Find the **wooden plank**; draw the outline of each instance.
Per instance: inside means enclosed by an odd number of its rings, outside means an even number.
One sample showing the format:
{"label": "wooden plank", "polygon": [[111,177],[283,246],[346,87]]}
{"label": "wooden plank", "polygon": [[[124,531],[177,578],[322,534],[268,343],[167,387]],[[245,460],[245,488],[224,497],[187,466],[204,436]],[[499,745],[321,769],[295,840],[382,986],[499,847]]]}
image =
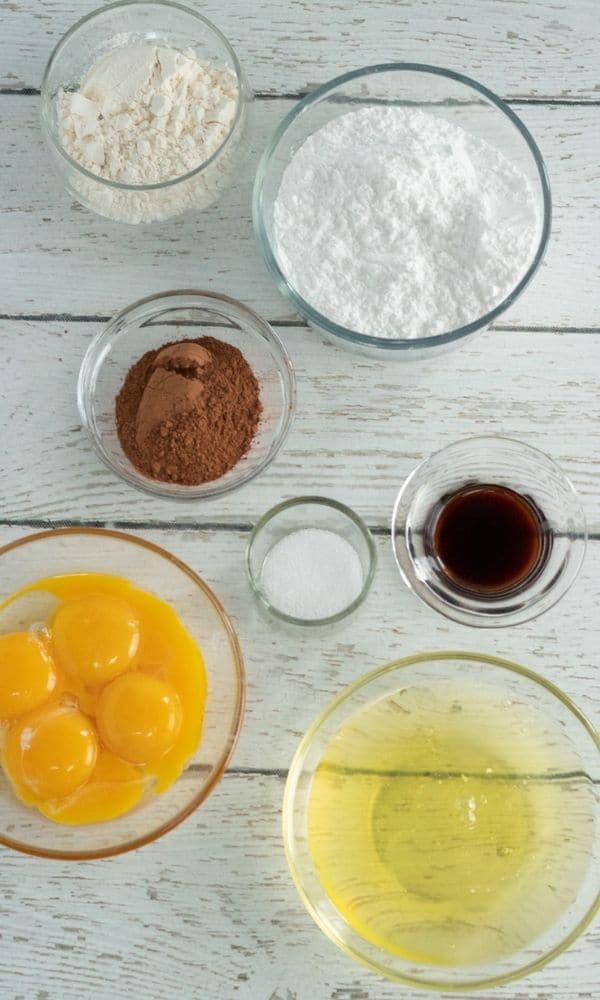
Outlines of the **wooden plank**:
{"label": "wooden plank", "polygon": [[[280,779],[228,775],[196,814],[161,840],[137,852],[107,861],[72,864],[25,859],[9,851],[2,850],[2,897],[0,901],[3,945],[0,968],[7,1000],[78,1000],[85,995],[100,1000],[149,997],[160,1000],[222,997],[230,1000],[358,1000],[418,1000],[424,994],[386,981],[349,960],[318,930],[297,896],[288,871],[281,842],[280,813],[283,783]],[[596,995],[600,931],[597,925],[580,938],[568,951],[533,976],[507,987],[511,1000],[585,1000]],[[485,990],[477,995],[483,1000],[496,1000],[498,990]]]}
{"label": "wooden plank", "polygon": [[398,489],[412,468],[430,453],[459,438],[494,432],[520,438],[551,453],[573,480],[582,497],[592,530],[600,530],[600,423],[598,419],[598,372],[600,364],[600,337],[589,334],[488,330],[443,357],[422,363],[388,363],[370,360],[324,341],[316,332],[302,328],[279,329],[298,375],[298,409],[287,443],[273,465],[257,481],[216,501],[183,503],[152,498],[127,486],[100,463],[80,427],[74,394],[79,366],[90,338],[101,327],[96,323],[4,321],[2,334],[4,366],[0,400],[7,427],[0,437],[0,460],[4,486],[0,496],[0,519],[86,519],[175,522],[194,525],[211,522],[244,523],[257,519],[268,507],[286,497],[318,492],[350,503],[373,524],[387,525]]}
{"label": "wooden plank", "polygon": [[[150,528],[138,533],[179,556],[201,575],[221,599],[237,630],[244,654],[248,685],[247,712],[233,767],[266,769],[287,768],[299,741],[311,721],[340,689],[361,675],[396,658],[431,649],[463,649],[486,652],[512,659],[537,671],[569,694],[595,725],[600,725],[600,675],[597,662],[600,632],[597,610],[600,597],[600,583],[597,572],[600,542],[591,543],[580,577],[559,604],[542,616],[515,629],[476,630],[445,620],[412,595],[402,583],[394,562],[388,535],[377,536],[378,564],[374,585],[363,607],[335,628],[314,630],[285,627],[262,611],[253,599],[245,574],[244,554],[249,534],[235,531],[157,531]],[[28,529],[0,527],[0,543],[25,535]]]}
{"label": "wooden plank", "polygon": [[[274,127],[295,102],[278,100],[262,101],[256,103],[253,149],[239,182],[204,214],[158,226],[130,227],[108,222],[69,202],[57,175],[40,165],[48,163],[39,126],[37,97],[0,97],[0,118],[3,122],[3,190],[0,231],[0,260],[2,271],[0,314],[65,313],[92,315],[109,315],[137,298],[165,288],[202,287],[225,291],[247,302],[268,318],[292,318],[294,313],[269,276],[256,249],[250,218],[251,189],[258,157]],[[503,326],[599,326],[596,292],[600,282],[600,242],[597,237],[597,193],[600,180],[600,107],[523,106],[518,110],[538,141],[547,161],[554,194],[554,226],[547,258],[531,286],[502,319]]]}
{"label": "wooden plank", "polygon": [[[341,687],[375,665],[426,648],[477,648],[524,663],[559,685],[600,726],[598,539],[590,544],[581,575],[568,595],[543,617],[516,629],[476,632],[438,617],[408,592],[397,575],[385,529],[399,484],[420,458],[458,437],[487,432],[511,434],[544,448],[559,460],[580,491],[594,532],[600,533],[600,425],[598,415],[600,245],[597,236],[597,194],[600,177],[600,28],[596,0],[371,0],[367,3],[272,0],[265,4],[187,0],[220,25],[238,51],[256,90],[269,95],[295,94],[356,66],[394,58],[429,61],[470,73],[506,97],[534,102],[514,105],[538,141],[548,164],[555,201],[554,231],[547,259],[534,284],[506,316],[499,332],[488,331],[444,358],[407,366],[370,361],[330,345],[302,326],[280,329],[299,375],[299,411],[287,445],[276,464],[258,482],[218,503],[175,505],[136,494],[99,465],[79,428],[73,393],[80,359],[99,322],[74,322],[73,313],[97,319],[157,290],[188,285],[230,292],[275,321],[295,319],[259,261],[249,222],[250,191],[260,149],[293,100],[257,101],[253,151],[241,182],[206,215],[153,228],[131,229],[101,221],[68,201],[48,163],[38,124],[38,97],[0,95],[2,195],[0,210],[0,344],[2,348],[0,463],[0,545],[31,530],[25,522],[76,519],[147,522],[139,532],[186,560],[213,586],[230,613],[244,649],[248,679],[248,710],[232,769],[198,812],[163,840],[122,858],[79,865],[37,861],[0,848],[1,1000],[123,1000],[137,997],[231,1000],[417,1000],[423,994],[388,983],[349,961],[319,933],[294,892],[281,845],[280,817],[283,777],[242,771],[286,768],[306,726]],[[287,630],[263,615],[252,601],[242,566],[248,531],[239,529],[283,497],[308,491],[337,496],[377,525],[378,572],[366,604],[334,631]],[[0,0],[0,89],[38,88],[49,51],[74,20],[98,5],[98,0]],[[514,1000],[590,1000],[598,994],[600,931],[597,925],[540,973],[499,991]],[[480,1000],[495,1000],[499,992],[487,990]]]}
{"label": "wooden plank", "polygon": [[[372,63],[405,59],[447,66],[475,77],[505,97],[548,96],[573,99],[597,99],[600,80],[597,56],[600,38],[595,0],[548,2],[544,0],[503,0],[435,0],[424,5],[420,0],[373,0],[362,6],[342,1],[324,6],[311,0],[275,0],[252,7],[244,0],[231,0],[225,5],[216,0],[206,0],[201,5],[190,3],[217,23],[235,47],[255,88],[270,93],[293,93],[321,83],[339,73]],[[79,4],[73,0],[15,1],[2,4],[2,31],[0,35],[0,87],[38,87],[51,49],[74,21],[99,5],[97,0]]]}

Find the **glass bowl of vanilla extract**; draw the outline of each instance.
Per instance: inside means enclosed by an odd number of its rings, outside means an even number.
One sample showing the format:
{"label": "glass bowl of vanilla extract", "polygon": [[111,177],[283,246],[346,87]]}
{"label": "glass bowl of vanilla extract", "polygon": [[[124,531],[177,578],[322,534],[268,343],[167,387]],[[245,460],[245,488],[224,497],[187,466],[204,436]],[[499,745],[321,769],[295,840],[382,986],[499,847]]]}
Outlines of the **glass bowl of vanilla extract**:
{"label": "glass bowl of vanilla extract", "polygon": [[559,466],[543,452],[521,442],[496,435],[460,440],[430,456],[411,473],[398,494],[392,518],[392,541],[395,558],[405,584],[425,602],[447,617],[469,626],[494,627],[518,624],[535,617],[552,607],[573,584],[583,561],[587,537],[584,511],[574,488]]}

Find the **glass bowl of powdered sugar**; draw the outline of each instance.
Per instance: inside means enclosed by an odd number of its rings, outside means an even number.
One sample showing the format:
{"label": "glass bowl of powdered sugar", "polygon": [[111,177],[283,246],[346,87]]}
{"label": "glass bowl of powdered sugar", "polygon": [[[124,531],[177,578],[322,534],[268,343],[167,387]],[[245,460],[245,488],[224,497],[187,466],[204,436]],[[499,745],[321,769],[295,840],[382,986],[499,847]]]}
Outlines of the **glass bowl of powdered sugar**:
{"label": "glass bowl of powdered sugar", "polygon": [[334,624],[356,610],[367,596],[376,569],[376,550],[371,534],[363,521],[353,510],[334,500],[317,496],[302,496],[281,503],[269,510],[254,527],[246,552],[246,566],[251,588],[263,607],[277,618],[291,625],[318,626]]}
{"label": "glass bowl of powdered sugar", "polygon": [[72,197],[103,217],[131,224],[152,223],[209,207],[230,184],[246,151],[247,123],[252,95],[235,52],[220,31],[203,16],[174,2],[119,2],[101,8],[76,23],[59,42],[49,60],[42,84],[42,121],[53,162]]}
{"label": "glass bowl of powdered sugar", "polygon": [[533,277],[542,260],[550,233],[551,197],[543,160],[534,139],[512,109],[485,87],[453,71],[418,64],[390,63],[361,69],[336,78],[302,100],[277,128],[261,160],[255,183],[253,213],[257,242],[281,291],[308,322],[335,341],[382,358],[428,357],[490,324],[514,302]]}

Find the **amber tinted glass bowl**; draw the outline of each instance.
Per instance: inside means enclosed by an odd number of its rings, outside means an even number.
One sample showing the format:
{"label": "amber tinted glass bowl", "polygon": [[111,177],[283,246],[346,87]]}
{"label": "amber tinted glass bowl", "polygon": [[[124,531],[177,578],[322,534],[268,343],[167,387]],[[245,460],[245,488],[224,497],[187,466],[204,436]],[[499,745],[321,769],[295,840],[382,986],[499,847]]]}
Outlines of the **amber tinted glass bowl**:
{"label": "amber tinted glass bowl", "polygon": [[135,808],[121,817],[101,823],[76,826],[61,825],[42,817],[35,808],[25,806],[16,798],[4,773],[0,768],[0,843],[27,853],[66,860],[101,858],[134,849],[160,837],[181,822],[200,805],[220,780],[234,748],[242,721],[245,689],[243,662],[237,636],[220,602],[195,572],[161,548],[137,537],[101,529],[67,528],[30,535],[0,549],[0,617],[0,632],[14,631],[46,619],[56,600],[42,591],[7,603],[6,598],[35,580],[53,575],[82,572],[104,573],[121,576],[140,589],[148,591],[169,605],[202,651],[207,679],[207,696],[200,744],[173,785],[159,796],[149,791]]}

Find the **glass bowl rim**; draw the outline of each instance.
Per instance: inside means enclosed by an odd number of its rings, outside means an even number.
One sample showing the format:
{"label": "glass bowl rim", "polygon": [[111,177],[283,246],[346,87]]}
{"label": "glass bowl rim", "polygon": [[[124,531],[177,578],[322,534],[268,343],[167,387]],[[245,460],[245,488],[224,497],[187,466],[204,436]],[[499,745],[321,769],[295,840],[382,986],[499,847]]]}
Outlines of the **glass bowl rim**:
{"label": "glass bowl rim", "polygon": [[[279,503],[270,508],[258,521],[252,530],[246,547],[245,558],[246,570],[252,592],[264,607],[277,618],[289,624],[305,627],[319,627],[334,624],[349,615],[363,603],[373,582],[377,564],[377,551],[373,537],[364,520],[350,507],[333,499],[317,495],[302,495]],[[269,601],[258,579],[252,571],[251,558],[254,545],[263,529],[276,517],[281,513],[296,506],[313,504],[330,508],[340,513],[353,523],[358,529],[367,545],[369,556],[369,567],[360,592],[352,602],[340,611],[325,618],[305,619],[289,615],[281,611]]]}
{"label": "glass bowl rim", "polygon": [[[79,371],[77,383],[77,406],[81,422],[97,455],[109,470],[130,485],[150,495],[182,501],[215,499],[245,485],[263,472],[276,457],[286,441],[296,409],[296,376],[290,357],[282,341],[269,322],[244,303],[224,294],[198,289],[178,289],[164,291],[138,299],[117,313],[92,339],[85,352]],[[164,483],[144,478],[130,463],[127,469],[117,468],[105,450],[95,426],[94,408],[90,399],[88,382],[93,372],[103,365],[106,355],[101,353],[104,341],[110,337],[121,324],[126,332],[131,316],[144,307],[148,307],[148,316],[161,314],[160,304],[174,304],[187,298],[195,299],[189,308],[212,308],[216,313],[221,302],[236,314],[242,327],[246,324],[261,331],[277,357],[277,367],[283,386],[282,425],[262,461],[232,482],[218,485],[223,477],[197,486]]]}
{"label": "glass bowl rim", "polygon": [[[516,970],[468,983],[448,982],[425,982],[403,973],[392,972],[384,965],[358,955],[353,947],[332,934],[314,902],[304,887],[302,874],[295,858],[295,841],[293,812],[298,782],[306,756],[329,717],[358,691],[385,675],[421,663],[434,662],[449,663],[456,660],[465,660],[514,673],[543,688],[564,705],[590,738],[600,757],[600,734],[569,696],[551,681],[534,671],[507,659],[488,654],[451,649],[418,653],[393,660],[362,675],[338,692],[313,720],[304,734],[292,758],[285,785],[282,813],[282,829],[285,854],[295,887],[307,911],[325,936],[350,958],[386,978],[405,985],[436,992],[468,992],[501,985],[524,977],[541,968],[568,949],[590,924],[600,907],[600,886],[588,910],[564,939],[539,958]],[[359,933],[342,917],[346,925],[359,938]]]}
{"label": "glass bowl rim", "polygon": [[[114,2],[95,9],[76,21],[60,39],[52,51],[45,68],[40,89],[41,97],[41,115],[44,131],[53,146],[68,164],[72,168],[78,173],[106,188],[131,192],[162,191],[175,186],[205,171],[221,154],[236,130],[242,114],[243,103],[244,77],[240,62],[230,42],[215,24],[197,11],[174,0],[116,0]],[[103,178],[84,167],[68,154],[48,120],[45,111],[45,101],[52,98],[48,91],[48,80],[51,70],[62,52],[64,45],[88,22],[105,13],[122,8],[135,7],[144,5],[153,5],[179,11],[192,16],[215,34],[224,45],[231,60],[235,72],[237,88],[236,111],[227,133],[220,145],[208,158],[189,171],[174,178],[150,184],[132,184]]]}
{"label": "glass bowl rim", "polygon": [[[260,159],[254,181],[252,200],[252,214],[255,237],[264,260],[280,291],[307,321],[334,336],[360,346],[395,351],[417,351],[424,348],[448,345],[488,326],[516,301],[535,275],[545,255],[551,230],[552,204],[550,184],[544,160],[537,144],[529,130],[508,104],[487,87],[468,76],[449,69],[428,64],[399,61],[372,65],[344,73],[330,80],[302,98],[288,113],[274,131]],[[294,288],[277,262],[264,222],[264,183],[278,145],[288,129],[301,114],[337,88],[362,77],[381,73],[409,71],[447,78],[475,91],[506,116],[521,135],[532,154],[539,178],[542,196],[542,226],[537,250],[524,274],[516,285],[500,303],[483,315],[459,328],[430,336],[414,338],[385,338],[369,335],[337,324],[308,303]]]}
{"label": "glass bowl rim", "polygon": [[[110,538],[135,545],[165,559],[188,577],[204,595],[215,610],[229,640],[236,678],[235,693],[236,699],[230,731],[210,778],[193,799],[172,818],[162,823],[153,831],[119,845],[95,850],[59,851],[30,846],[6,836],[0,829],[0,844],[30,856],[66,861],[96,860],[116,856],[144,846],[158,839],[176,827],[194,812],[206,799],[222,778],[235,749],[241,731],[246,701],[246,679],[243,657],[238,637],[231,621],[221,602],[210,588],[194,570],[176,556],[160,546],[143,538],[119,530],[95,527],[71,526],[55,528],[33,533],[0,546],[0,560],[7,553],[37,541],[49,538],[81,535]],[[0,602],[0,611],[6,602],[3,598]]]}
{"label": "glass bowl rim", "polygon": [[[475,627],[493,628],[512,627],[530,621],[554,607],[571,588],[579,575],[587,551],[588,534],[586,518],[581,500],[570,479],[559,464],[542,449],[521,440],[498,434],[484,434],[457,439],[431,453],[417,464],[406,477],[397,494],[392,512],[390,538],[395,563],[404,583],[411,592],[433,610],[450,620]],[[572,575],[564,589],[557,588],[552,599],[542,609],[537,606],[550,591],[544,591],[532,603],[517,611],[511,610],[492,616],[476,609],[463,609],[447,602],[433,592],[427,583],[419,580],[420,587],[415,588],[415,579],[406,572],[400,561],[398,550],[403,541],[397,542],[397,536],[404,540],[404,534],[397,532],[396,527],[400,505],[418,473],[427,465],[434,462],[455,447],[476,445],[484,442],[490,444],[508,444],[541,460],[552,468],[562,481],[578,509],[580,553],[572,571]],[[408,560],[412,568],[415,564],[408,553]]]}

